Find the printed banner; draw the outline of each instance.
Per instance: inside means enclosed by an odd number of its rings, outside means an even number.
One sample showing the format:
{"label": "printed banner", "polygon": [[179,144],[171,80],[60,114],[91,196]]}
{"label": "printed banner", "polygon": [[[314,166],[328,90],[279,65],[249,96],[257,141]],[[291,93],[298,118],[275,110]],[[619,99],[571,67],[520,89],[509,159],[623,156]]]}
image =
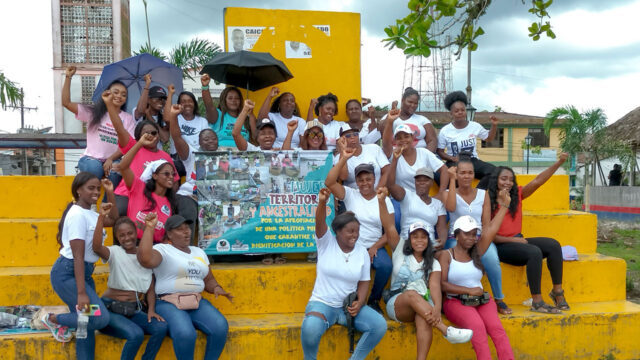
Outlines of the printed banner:
{"label": "printed banner", "polygon": [[[315,214],[318,200],[317,196],[332,165],[332,155],[330,151],[270,151],[258,152],[219,151],[196,153],[196,179],[199,213],[199,246],[211,255],[265,253],[315,252]],[[327,205],[327,225],[333,220],[333,196]]]}
{"label": "printed banner", "polygon": [[228,37],[227,50],[229,52],[234,52],[244,50],[251,50],[259,38],[261,34],[265,27],[239,26],[227,26],[227,33]]}

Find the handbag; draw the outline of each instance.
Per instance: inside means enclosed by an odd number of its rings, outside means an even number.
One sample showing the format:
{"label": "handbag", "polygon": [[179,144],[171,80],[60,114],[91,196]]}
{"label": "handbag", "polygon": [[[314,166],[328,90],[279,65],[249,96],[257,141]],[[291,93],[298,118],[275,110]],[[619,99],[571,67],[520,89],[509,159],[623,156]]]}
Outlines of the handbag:
{"label": "handbag", "polygon": [[168,294],[158,297],[162,300],[171,303],[181,310],[191,310],[198,309],[200,300],[201,300],[202,296],[200,293],[171,293],[173,294]]}
{"label": "handbag", "polygon": [[457,298],[461,301],[462,305],[469,306],[476,306],[483,305],[489,302],[490,300],[490,296],[488,292],[484,292],[483,295],[479,296],[475,296],[466,294],[458,295]]}
{"label": "handbag", "polygon": [[122,315],[126,317],[131,317],[137,312],[139,308],[137,302],[129,302],[115,301],[115,300],[105,305],[108,310],[114,313]]}
{"label": "handbag", "polygon": [[401,284],[403,285],[399,288],[394,290],[387,289],[383,290],[382,294],[382,298],[384,303],[387,304],[388,302],[392,297],[405,291],[407,286],[406,284]]}

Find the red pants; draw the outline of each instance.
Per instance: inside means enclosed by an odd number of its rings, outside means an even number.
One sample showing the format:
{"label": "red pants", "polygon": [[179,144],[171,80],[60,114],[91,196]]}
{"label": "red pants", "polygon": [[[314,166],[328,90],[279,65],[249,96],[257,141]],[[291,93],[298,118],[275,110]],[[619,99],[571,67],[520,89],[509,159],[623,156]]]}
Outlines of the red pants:
{"label": "red pants", "polygon": [[514,356],[506,333],[502,325],[498,316],[496,304],[492,297],[487,304],[476,306],[465,306],[457,299],[448,299],[444,299],[443,308],[445,314],[448,319],[459,327],[473,330],[473,335],[471,342],[476,353],[477,359],[482,360],[491,360],[491,354],[488,342],[487,333],[491,336],[497,352],[498,359],[503,360],[513,360]]}

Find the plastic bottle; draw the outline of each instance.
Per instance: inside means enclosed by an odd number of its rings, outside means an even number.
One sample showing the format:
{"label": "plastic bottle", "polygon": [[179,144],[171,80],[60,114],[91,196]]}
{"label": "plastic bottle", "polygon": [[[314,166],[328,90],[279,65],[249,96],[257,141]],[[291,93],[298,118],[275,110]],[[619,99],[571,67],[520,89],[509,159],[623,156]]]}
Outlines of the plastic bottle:
{"label": "plastic bottle", "polygon": [[424,294],[424,299],[427,301],[429,301],[430,297],[430,291],[431,290],[427,289],[425,295]]}
{"label": "plastic bottle", "polygon": [[77,323],[76,336],[77,339],[83,339],[87,338],[87,326],[89,321],[89,317],[86,315],[79,312],[78,315]]}

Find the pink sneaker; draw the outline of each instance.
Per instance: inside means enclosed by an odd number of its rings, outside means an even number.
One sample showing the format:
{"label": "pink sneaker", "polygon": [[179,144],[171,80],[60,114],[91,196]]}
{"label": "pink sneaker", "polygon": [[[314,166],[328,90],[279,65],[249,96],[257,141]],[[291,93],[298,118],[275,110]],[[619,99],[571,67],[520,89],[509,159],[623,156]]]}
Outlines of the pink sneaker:
{"label": "pink sneaker", "polygon": [[43,315],[41,321],[45,327],[51,331],[53,336],[57,341],[65,343],[71,340],[73,335],[67,326],[64,326],[50,322],[49,317],[49,313]]}

